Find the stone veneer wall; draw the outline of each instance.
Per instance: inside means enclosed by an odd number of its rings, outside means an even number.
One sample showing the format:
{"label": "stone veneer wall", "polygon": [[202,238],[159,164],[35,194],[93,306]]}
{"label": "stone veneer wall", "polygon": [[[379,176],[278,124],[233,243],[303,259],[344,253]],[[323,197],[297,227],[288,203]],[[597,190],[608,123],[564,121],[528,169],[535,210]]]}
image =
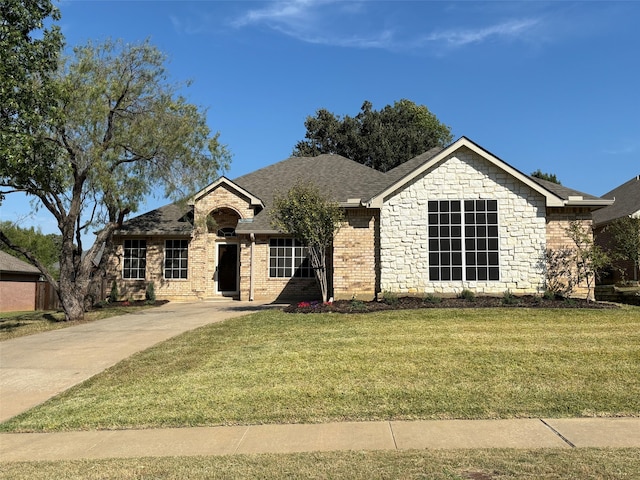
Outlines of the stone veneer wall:
{"label": "stone veneer wall", "polygon": [[[485,160],[468,149],[464,148],[457,151],[408,185],[385,200],[381,212],[380,244],[381,248],[381,290],[405,294],[456,294],[466,288],[482,294],[503,294],[507,289],[516,294],[529,294],[541,292],[544,285],[544,272],[543,257],[546,245],[545,204],[544,197]],[[428,232],[427,201],[448,199],[498,199],[500,263],[500,281],[456,281],[434,282],[428,279]]]}
{"label": "stone veneer wall", "polygon": [[351,299],[355,294],[358,299],[365,300],[372,300],[379,289],[379,273],[377,267],[377,257],[379,237],[379,211],[370,209],[360,208],[346,210],[346,220],[334,238],[333,259],[333,295],[335,299]]}

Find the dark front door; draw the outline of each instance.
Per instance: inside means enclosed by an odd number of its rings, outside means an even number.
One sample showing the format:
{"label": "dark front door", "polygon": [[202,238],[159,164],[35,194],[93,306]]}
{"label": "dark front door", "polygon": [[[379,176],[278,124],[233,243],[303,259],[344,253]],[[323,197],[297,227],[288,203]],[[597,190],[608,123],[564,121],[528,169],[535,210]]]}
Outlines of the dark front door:
{"label": "dark front door", "polygon": [[237,278],[238,248],[238,244],[220,244],[218,247],[218,292],[237,292]]}

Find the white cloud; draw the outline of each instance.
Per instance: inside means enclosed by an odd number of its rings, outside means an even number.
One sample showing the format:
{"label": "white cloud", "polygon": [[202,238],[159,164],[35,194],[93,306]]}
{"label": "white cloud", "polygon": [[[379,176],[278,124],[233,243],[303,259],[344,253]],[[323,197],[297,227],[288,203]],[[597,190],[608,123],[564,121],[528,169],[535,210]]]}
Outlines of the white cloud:
{"label": "white cloud", "polygon": [[520,37],[535,26],[539,24],[539,20],[533,19],[527,19],[525,20],[512,20],[494,25],[475,29],[452,29],[444,31],[432,33],[424,37],[424,42],[444,42],[447,46],[458,47],[465,46],[470,44],[481,43],[490,39],[495,38],[511,39]]}
{"label": "white cloud", "polygon": [[[231,27],[242,28],[262,26],[303,42],[344,47],[395,50],[405,49],[444,48],[459,48],[488,41],[494,39],[516,39],[529,33],[540,21],[534,18],[504,21],[499,23],[478,28],[452,28],[425,34],[416,30],[416,23],[412,26],[388,19],[396,11],[392,8],[387,10],[388,15],[377,13],[377,17],[371,14],[373,4],[377,10],[380,5],[373,2],[361,1],[348,2],[333,0],[287,0],[271,2],[262,8],[249,10],[234,18],[230,23]],[[418,28],[423,25],[417,21]]]}

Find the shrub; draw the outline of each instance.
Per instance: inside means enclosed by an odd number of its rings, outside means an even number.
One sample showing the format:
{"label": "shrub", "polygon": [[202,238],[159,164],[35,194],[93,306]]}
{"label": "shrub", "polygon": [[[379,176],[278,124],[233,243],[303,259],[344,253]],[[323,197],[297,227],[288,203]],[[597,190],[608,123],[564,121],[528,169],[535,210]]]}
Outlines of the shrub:
{"label": "shrub", "polygon": [[152,303],[156,301],[156,296],[155,291],[154,282],[149,282],[146,289],[145,294],[145,298],[147,302]]}
{"label": "shrub", "polygon": [[118,289],[117,282],[113,279],[109,296],[109,302],[113,303],[117,301],[118,301],[119,294]]}
{"label": "shrub", "polygon": [[425,303],[435,304],[439,304],[441,302],[441,298],[437,296],[432,293],[429,293],[425,295],[424,300]]}
{"label": "shrub", "polygon": [[503,295],[502,302],[505,305],[514,305],[518,303],[518,300],[516,296],[509,291],[511,290],[506,290]]}
{"label": "shrub", "polygon": [[355,312],[361,312],[365,310],[366,306],[364,302],[360,300],[358,300],[356,294],[354,294],[351,299],[350,304],[350,311]]}
{"label": "shrub", "polygon": [[388,305],[393,306],[397,305],[398,301],[398,297],[396,293],[388,291],[384,291],[382,295],[382,302]]}
{"label": "shrub", "polygon": [[474,292],[468,289],[464,289],[460,292],[459,297],[468,301],[475,301],[476,296]]}

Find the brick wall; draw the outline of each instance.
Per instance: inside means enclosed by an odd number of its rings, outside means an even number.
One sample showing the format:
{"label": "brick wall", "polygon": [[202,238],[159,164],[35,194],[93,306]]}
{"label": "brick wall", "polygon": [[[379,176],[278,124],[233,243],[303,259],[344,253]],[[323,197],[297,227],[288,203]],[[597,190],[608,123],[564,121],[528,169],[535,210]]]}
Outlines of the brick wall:
{"label": "brick wall", "polygon": [[[571,207],[564,208],[547,208],[546,211],[547,218],[546,222],[547,238],[547,248],[554,250],[568,248],[575,249],[575,244],[569,237],[566,231],[569,227],[572,221],[580,221],[585,229],[593,240],[592,221],[591,211],[585,208]],[[587,286],[584,282],[575,288],[572,296],[584,298],[587,294]]]}
{"label": "brick wall", "polygon": [[[256,235],[253,247],[253,291],[255,300],[289,301],[294,300],[318,300],[322,298],[315,278],[269,278],[269,235]],[[250,299],[250,274],[251,264],[250,260],[251,252],[251,239],[244,239],[241,264],[241,299],[246,300]]]}
{"label": "brick wall", "polygon": [[334,238],[333,257],[333,294],[335,299],[352,298],[355,294],[359,300],[368,300],[374,298],[376,293],[379,289],[379,277],[377,265],[377,258],[379,235],[379,211],[370,209],[346,209],[346,220]]}

